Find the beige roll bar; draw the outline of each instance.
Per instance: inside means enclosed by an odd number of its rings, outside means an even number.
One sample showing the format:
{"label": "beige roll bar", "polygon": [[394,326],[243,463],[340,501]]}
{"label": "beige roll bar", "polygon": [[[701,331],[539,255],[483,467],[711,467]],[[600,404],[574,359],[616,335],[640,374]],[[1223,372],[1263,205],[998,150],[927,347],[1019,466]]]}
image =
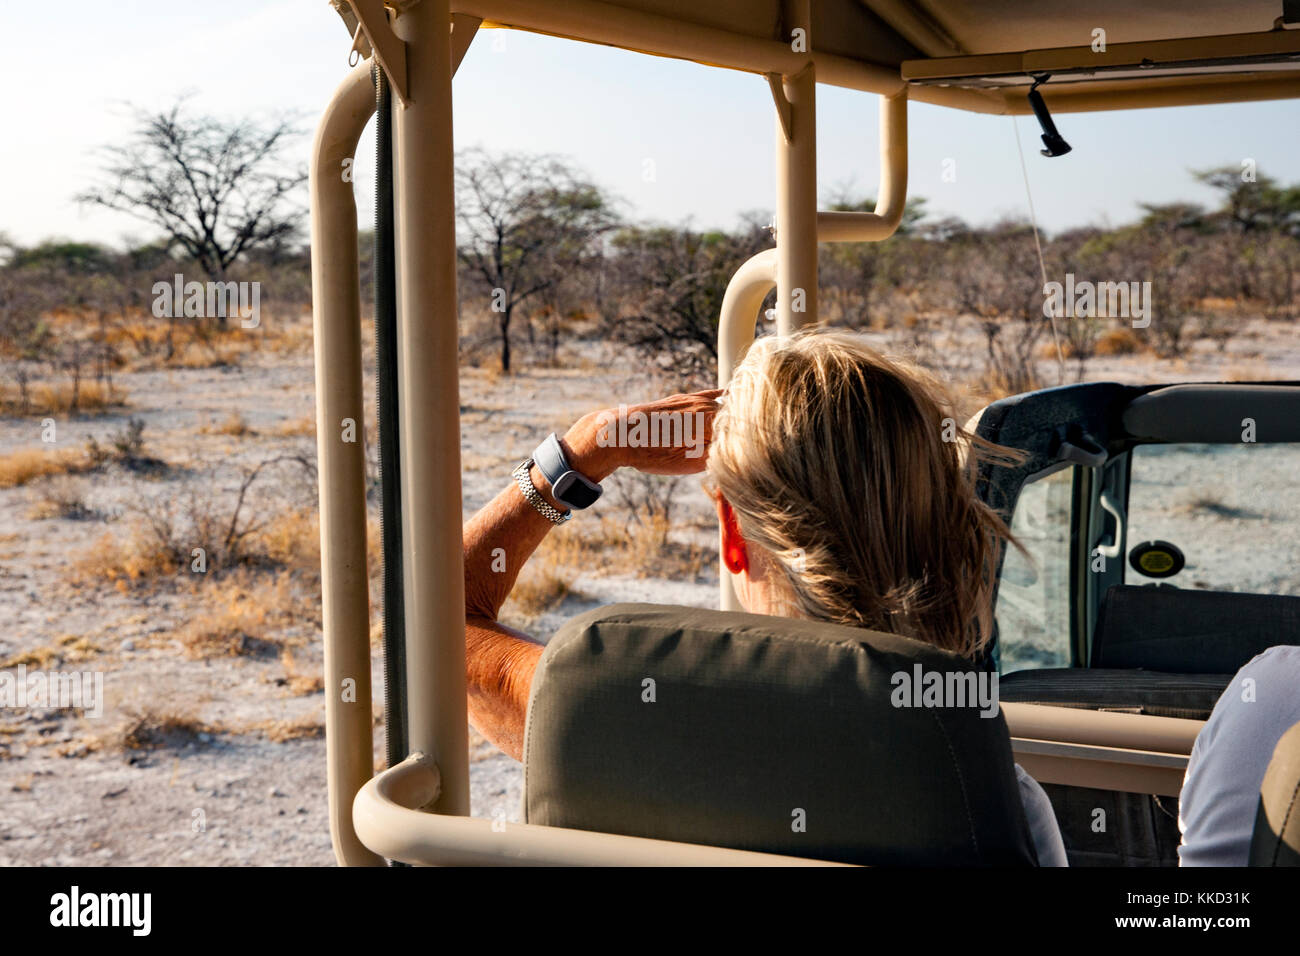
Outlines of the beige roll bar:
{"label": "beige roll bar", "polygon": [[[907,116],[908,94],[904,91],[896,95],[882,98],[879,127],[881,168],[876,207],[873,212],[816,212],[814,242],[880,241],[890,237],[900,225],[906,204],[908,168]],[[720,313],[718,339],[719,384],[724,388],[754,336],[758,310],[768,293],[777,285],[780,261],[778,250],[768,249],[751,258],[735,273],[726,290]],[[777,121],[778,159],[791,150],[793,145],[785,141],[784,125]],[[793,171],[788,160],[777,167],[788,175]],[[777,244],[780,250],[782,232],[778,215]],[[785,188],[779,178],[778,190]],[[815,319],[815,309],[808,314]]]}
{"label": "beige roll bar", "polygon": [[1000,704],[1012,739],[1012,748],[1018,762],[1038,781],[1119,791],[1176,796],[1180,793],[1192,747],[1204,721],[1007,702]]}
{"label": "beige roll bar", "polygon": [[[444,778],[435,810],[446,813],[469,812],[460,519],[459,419],[450,90],[453,54],[462,55],[477,24],[471,17],[456,18],[455,53],[448,26],[452,21],[446,0],[422,0],[392,24],[397,37],[405,42],[407,103],[395,106],[394,148],[398,284],[400,387],[403,406],[403,493],[414,496],[439,487],[439,510],[405,504],[405,577],[410,733],[412,748],[440,755]],[[360,842],[352,821],[353,798],[374,772],[365,496],[364,417],[356,211],[352,187],[344,167],[376,105],[370,61],[355,67],[335,93],[317,128],[311,168],[313,286],[321,531],[329,808],[335,857],[344,865],[383,865],[382,857]],[[356,441],[341,440],[344,421],[351,419]]]}
{"label": "beige roll bar", "polygon": [[[747,260],[733,276],[726,289],[720,311],[718,351],[719,386],[725,388],[730,381],[735,368],[754,339],[758,315],[766,296],[776,287],[777,254],[775,249],[766,249]],[[719,561],[719,607],[723,610],[741,610],[730,572]]]}
{"label": "beige roll bar", "polygon": [[[775,132],[776,210],[776,317],[778,334],[785,335],[817,321],[818,274],[817,247],[816,88],[814,65],[809,54],[804,54],[803,62],[793,64],[789,72],[768,76],[776,108]],[[810,0],[783,0],[787,30],[804,29],[807,50],[812,50],[816,41],[811,32]]]}
{"label": "beige roll bar", "polygon": [[[352,825],[351,808],[354,795],[374,772],[365,499],[364,416],[356,205],[345,161],[353,159],[358,141],[376,106],[370,60],[356,66],[339,86],[320,121],[313,144],[310,174],[314,338],[319,476],[328,797],[332,843],[340,865],[382,865],[383,860],[360,843]],[[342,440],[346,421],[351,420],[355,441]]]}
{"label": "beige roll bar", "polygon": [[[484,27],[505,27],[618,47],[632,51],[694,61],[706,65],[761,74],[796,75],[807,62],[810,54],[795,52],[791,44],[696,24],[687,27],[677,19],[596,0],[566,0],[562,3],[539,3],[534,0],[452,0],[452,10],[482,19]],[[817,74],[817,82],[858,91],[894,95],[905,87],[898,69],[829,53],[816,51],[810,55]],[[988,114],[1003,113],[1008,107],[1000,95],[990,91],[931,86],[918,89],[913,99]]]}
{"label": "beige roll bar", "polygon": [[394,107],[394,174],[401,458],[409,749],[430,755],[442,771],[439,793],[430,810],[443,814],[469,814],[468,744],[461,491],[456,252],[452,120],[452,18],[448,0],[423,0],[403,6],[391,26],[407,48],[408,101]]}
{"label": "beige roll bar", "polygon": [[440,779],[438,766],[423,754],[414,753],[403,762],[371,779],[357,794],[352,812],[357,830],[367,845],[391,859],[423,865],[638,866],[837,866],[834,862],[580,830],[420,812],[439,793]]}
{"label": "beige roll bar", "polygon": [[892,236],[901,223],[906,204],[908,176],[908,91],[904,90],[897,94],[881,97],[879,126],[880,176],[875,210],[871,213],[823,211],[817,215],[817,237],[820,242],[844,242],[881,241]]}

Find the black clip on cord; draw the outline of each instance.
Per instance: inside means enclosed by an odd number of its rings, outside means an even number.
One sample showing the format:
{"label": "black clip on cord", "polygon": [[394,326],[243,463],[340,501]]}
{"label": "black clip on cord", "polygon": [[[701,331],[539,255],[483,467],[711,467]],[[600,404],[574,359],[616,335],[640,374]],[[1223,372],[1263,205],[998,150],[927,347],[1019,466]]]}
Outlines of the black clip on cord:
{"label": "black clip on cord", "polygon": [[1045,147],[1040,153],[1048,157],[1057,157],[1070,152],[1072,148],[1062,137],[1056,127],[1041,93],[1038,92],[1038,87],[1051,78],[1049,73],[1034,75],[1034,82],[1028,93],[1028,100],[1042,130],[1042,140]]}

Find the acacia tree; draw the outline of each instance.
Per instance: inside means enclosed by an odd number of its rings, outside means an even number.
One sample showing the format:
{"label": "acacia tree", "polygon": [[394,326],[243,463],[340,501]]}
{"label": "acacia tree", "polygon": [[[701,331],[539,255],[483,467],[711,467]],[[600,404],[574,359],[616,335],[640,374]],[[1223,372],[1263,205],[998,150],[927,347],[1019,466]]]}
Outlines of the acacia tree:
{"label": "acacia tree", "polygon": [[[820,255],[820,281],[823,299],[831,309],[834,318],[851,327],[865,327],[871,324],[877,291],[887,282],[889,268],[905,238],[913,235],[918,225],[926,216],[924,197],[912,197],[907,200],[901,221],[892,242],[856,242],[828,244],[822,247]],[[852,212],[873,212],[876,207],[876,199],[854,200],[842,189],[828,207],[833,211]]]}
{"label": "acacia tree", "polygon": [[610,199],[582,174],[555,157],[518,154],[493,155],[479,148],[458,155],[456,178],[458,257],[468,273],[481,283],[498,326],[501,367],[507,373],[511,368],[511,325],[517,309],[529,300],[559,287],[566,277],[600,256],[599,239],[618,222]]}
{"label": "acacia tree", "polygon": [[136,127],[126,143],[104,147],[104,182],[78,195],[79,201],[129,214],[158,228],[173,245],[179,245],[213,281],[224,281],[230,265],[245,252],[280,246],[296,235],[306,210],[292,201],[293,194],[308,177],[304,166],[287,166],[280,152],[299,133],[286,119],[264,124],[249,120],[229,122],[209,116],[188,116],[181,102],[164,112],[135,111]]}
{"label": "acacia tree", "polygon": [[953,280],[954,303],[960,312],[974,316],[984,334],[988,360],[987,385],[996,390],[1012,395],[1039,387],[1035,352],[1050,326],[1042,313],[1043,294],[1033,235],[1029,224],[1015,220],[1004,220],[984,229],[974,229],[962,237],[947,243],[948,271]]}
{"label": "acacia tree", "polygon": [[1240,168],[1229,166],[1193,172],[1194,177],[1200,182],[1219,191],[1223,204],[1218,215],[1226,220],[1232,227],[1243,234],[1261,230],[1272,230],[1296,236],[1300,234],[1300,186],[1283,187],[1272,177],[1262,174],[1245,176]]}
{"label": "acacia tree", "polygon": [[772,243],[769,232],[754,218],[749,218],[735,234],[719,231],[697,232],[687,227],[659,226],[628,227],[614,236],[612,262],[621,303],[617,319],[617,334],[639,351],[646,361],[666,373],[677,388],[688,389],[705,387],[716,378],[717,340],[720,310],[729,280],[745,261]]}

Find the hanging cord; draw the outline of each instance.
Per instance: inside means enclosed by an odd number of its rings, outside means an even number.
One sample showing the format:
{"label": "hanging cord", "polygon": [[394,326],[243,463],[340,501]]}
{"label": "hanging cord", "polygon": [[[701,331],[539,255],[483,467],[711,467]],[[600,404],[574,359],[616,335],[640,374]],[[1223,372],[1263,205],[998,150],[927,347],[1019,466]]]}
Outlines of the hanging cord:
{"label": "hanging cord", "polygon": [[[1017,146],[1017,152],[1020,162],[1037,254],[1043,285],[1047,285],[1047,276],[1033,201],[1016,117],[1011,115]],[[1059,384],[1065,384],[1065,363],[1054,310],[1049,316],[1058,362]]]}

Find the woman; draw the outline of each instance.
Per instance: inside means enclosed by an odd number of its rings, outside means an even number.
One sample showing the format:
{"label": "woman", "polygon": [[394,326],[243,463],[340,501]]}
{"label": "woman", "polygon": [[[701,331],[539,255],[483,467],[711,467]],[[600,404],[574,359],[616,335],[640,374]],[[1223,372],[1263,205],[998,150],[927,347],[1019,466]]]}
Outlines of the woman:
{"label": "woman", "polygon": [[[1008,461],[1008,453],[961,430],[952,418],[932,377],[918,368],[887,359],[849,332],[809,331],[783,339],[757,340],[737,370],[726,393],[707,391],[586,415],[557,441],[553,436],[516,473],[516,481],[469,521],[464,530],[469,712],[473,726],[503,751],[521,760],[531,679],[544,647],[532,637],[501,625],[496,618],[523,564],[553,525],[599,497],[599,483],[621,466],[656,474],[688,474],[707,470],[722,532],[722,554],[742,605],[749,612],[816,619],[911,636],[972,659],[986,645],[992,630],[990,569],[1009,534],[1002,520],[975,496],[972,473],[979,459]],[[1025,808],[1041,864],[1065,865],[1064,847],[1049,803],[1042,789],[1017,766]],[[701,422],[708,455],[687,443],[615,440],[654,432],[643,427],[646,421]]]}

